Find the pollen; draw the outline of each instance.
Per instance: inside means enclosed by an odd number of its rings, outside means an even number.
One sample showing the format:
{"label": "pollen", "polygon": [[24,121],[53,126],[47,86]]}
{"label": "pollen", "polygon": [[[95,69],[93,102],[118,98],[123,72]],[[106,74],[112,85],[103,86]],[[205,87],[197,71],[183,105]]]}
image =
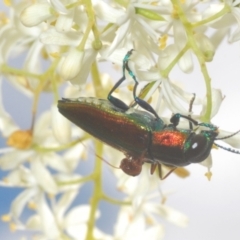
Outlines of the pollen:
{"label": "pollen", "polygon": [[[59,58],[60,57],[60,53],[58,52],[52,52],[51,51],[50,56],[54,58]],[[44,56],[44,59],[47,59],[48,57],[46,53]]]}
{"label": "pollen", "polygon": [[115,93],[119,93],[119,89],[115,89],[114,92]]}
{"label": "pollen", "polygon": [[212,176],[212,174],[210,170],[209,169],[207,173],[205,173],[206,178],[207,176],[208,181],[210,181]]}
{"label": "pollen", "polygon": [[[46,50],[44,49],[41,50],[41,56],[44,57],[42,58],[46,60],[49,59],[49,56]],[[58,56],[54,56],[53,53],[50,53],[50,57],[51,56],[56,58]]]}
{"label": "pollen", "polygon": [[12,5],[11,1],[12,2],[11,0],[5,0],[3,1],[6,6],[10,7]]}
{"label": "pollen", "polygon": [[152,97],[150,97],[147,102],[150,104],[152,101]]}
{"label": "pollen", "polygon": [[9,180],[7,178],[3,178],[3,182],[7,184],[9,183]]}
{"label": "pollen", "polygon": [[168,36],[169,35],[165,34],[159,39],[159,47],[161,50],[165,49],[165,48],[167,44]]}
{"label": "pollen", "polygon": [[0,12],[0,26],[7,24],[9,21],[9,20],[6,15],[5,13]]}
{"label": "pollen", "polygon": [[8,137],[7,144],[10,146],[14,147],[18,149],[27,149],[31,146],[32,142],[32,132],[28,130],[24,131],[25,130],[18,130],[14,132]]}
{"label": "pollen", "polygon": [[177,8],[174,4],[173,6],[173,10],[171,14],[171,17],[174,19],[178,19],[179,18]]}
{"label": "pollen", "polygon": [[1,216],[1,220],[4,222],[10,222],[11,218],[11,216],[7,214]]}
{"label": "pollen", "polygon": [[81,155],[81,159],[85,161],[87,160],[87,151],[83,151]]}
{"label": "pollen", "polygon": [[128,85],[128,87],[129,91],[133,91],[134,86],[131,84],[132,85]]}
{"label": "pollen", "polygon": [[146,223],[149,225],[154,225],[155,223],[155,222],[152,218],[148,217],[146,217]]}
{"label": "pollen", "polygon": [[36,210],[37,208],[37,206],[35,202],[32,201],[28,203],[28,208],[32,210]]}
{"label": "pollen", "polygon": [[134,218],[132,214],[129,214],[128,217],[128,221],[131,222],[132,222]]}
{"label": "pollen", "polygon": [[154,6],[157,6],[158,5],[158,1],[154,1],[154,2],[149,3]]}
{"label": "pollen", "polygon": [[162,196],[161,204],[164,205],[166,203],[167,199],[167,197],[166,196]]}
{"label": "pollen", "polygon": [[48,195],[49,199],[53,199],[55,196],[56,195],[52,194],[49,193]]}
{"label": "pollen", "polygon": [[15,223],[11,222],[9,226],[11,231],[11,232],[15,232],[17,229],[17,225]]}

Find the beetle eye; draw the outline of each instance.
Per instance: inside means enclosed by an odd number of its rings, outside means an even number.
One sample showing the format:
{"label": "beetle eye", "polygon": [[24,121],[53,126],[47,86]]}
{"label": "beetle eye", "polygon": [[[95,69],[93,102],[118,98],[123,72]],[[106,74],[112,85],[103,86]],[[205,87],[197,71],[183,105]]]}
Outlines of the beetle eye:
{"label": "beetle eye", "polygon": [[196,163],[205,160],[204,156],[202,156],[204,152],[205,153],[206,153],[205,149],[206,149],[208,145],[208,141],[206,137],[203,135],[197,134],[195,134],[191,137],[189,138],[185,144],[185,156],[188,161],[192,163]]}

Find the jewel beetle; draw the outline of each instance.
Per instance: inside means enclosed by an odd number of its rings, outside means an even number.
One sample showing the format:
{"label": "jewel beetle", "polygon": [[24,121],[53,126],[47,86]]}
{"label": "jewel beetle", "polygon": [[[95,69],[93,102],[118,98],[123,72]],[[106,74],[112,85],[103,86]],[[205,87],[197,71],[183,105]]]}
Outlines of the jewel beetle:
{"label": "jewel beetle", "polygon": [[[142,169],[144,163],[151,163],[151,175],[158,166],[161,180],[165,178],[178,167],[182,167],[194,163],[199,163],[205,160],[209,155],[213,145],[219,146],[229,151],[240,154],[240,152],[235,150],[223,147],[214,142],[216,140],[225,139],[238,133],[239,131],[229,136],[222,138],[217,138],[218,134],[218,128],[212,124],[208,123],[199,123],[190,117],[178,113],[173,115],[170,120],[171,124],[165,124],[152,107],[145,101],[137,97],[136,92],[138,82],[135,76],[129,68],[128,63],[129,57],[133,50],[128,52],[123,61],[123,76],[115,85],[108,95],[108,99],[101,99],[85,97],[75,98],[77,99],[65,98],[58,101],[58,108],[60,113],[72,122],[88,133],[110,146],[124,153],[126,157],[121,161],[120,168],[127,174],[133,176],[139,175]],[[139,110],[128,106],[120,100],[112,96],[113,91],[125,80],[125,71],[126,69],[135,82],[133,93],[133,97],[136,103],[145,110]],[[191,123],[189,129],[185,129],[177,127],[181,118],[187,119]],[[168,174],[163,177],[161,173],[161,163],[171,168]],[[197,132],[191,128],[192,125],[204,127],[204,129]]]}

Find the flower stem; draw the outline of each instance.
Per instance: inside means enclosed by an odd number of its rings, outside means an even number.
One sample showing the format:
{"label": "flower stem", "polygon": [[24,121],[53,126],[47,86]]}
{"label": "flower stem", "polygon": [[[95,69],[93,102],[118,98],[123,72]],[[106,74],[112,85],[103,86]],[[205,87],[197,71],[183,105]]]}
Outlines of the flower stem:
{"label": "flower stem", "polygon": [[[93,232],[95,225],[95,220],[96,212],[98,208],[99,201],[101,200],[102,196],[102,161],[99,161],[97,157],[96,155],[94,171],[93,173],[94,175],[94,188],[92,197],[90,201],[91,210],[90,215],[88,221],[88,229],[86,239],[90,240],[94,240]],[[103,149],[103,145],[100,141],[96,141],[96,151],[98,156],[102,156]]]}
{"label": "flower stem", "polygon": [[29,77],[33,78],[40,79],[40,77],[43,75],[39,74],[31,73],[24,70],[14,68],[7,65],[3,64],[0,69],[1,73],[4,74],[8,74],[24,77],[24,78]]}
{"label": "flower stem", "polygon": [[91,67],[91,71],[92,79],[94,84],[94,88],[96,97],[101,98],[105,97],[106,94],[105,93],[103,90],[104,89],[102,85],[101,79],[99,71],[98,66],[96,61],[94,61]]}
{"label": "flower stem", "polygon": [[112,204],[121,205],[129,205],[132,203],[129,201],[122,201],[115,199],[112,198],[104,194],[102,195],[102,199]]}
{"label": "flower stem", "polygon": [[212,100],[211,83],[211,79],[208,73],[204,57],[196,42],[196,40],[194,36],[194,30],[191,24],[188,20],[183,10],[181,5],[178,0],[171,0],[178,14],[178,16],[184,27],[188,38],[188,42],[189,46],[195,54],[197,58],[205,81],[206,92],[207,104],[207,108],[204,116],[203,116],[201,120],[205,122],[209,122],[210,120],[212,108]]}
{"label": "flower stem", "polygon": [[184,48],[180,51],[170,64],[169,64],[167,68],[166,68],[162,71],[161,72],[161,76],[165,78],[168,78],[168,76],[173,67],[175,66],[180,59],[186,52],[189,48],[189,47],[188,43],[187,43]]}
{"label": "flower stem", "polygon": [[225,4],[224,8],[222,10],[215,14],[205,19],[198,22],[194,23],[191,24],[193,28],[201,26],[209,23],[225,15],[227,15],[225,14],[231,11],[230,7],[226,4]]}
{"label": "flower stem", "polygon": [[85,177],[79,178],[81,179],[77,179],[70,181],[58,182],[57,184],[60,186],[72,185],[77,184],[86,183],[84,182],[92,181],[95,177],[95,175],[93,174],[91,174]]}

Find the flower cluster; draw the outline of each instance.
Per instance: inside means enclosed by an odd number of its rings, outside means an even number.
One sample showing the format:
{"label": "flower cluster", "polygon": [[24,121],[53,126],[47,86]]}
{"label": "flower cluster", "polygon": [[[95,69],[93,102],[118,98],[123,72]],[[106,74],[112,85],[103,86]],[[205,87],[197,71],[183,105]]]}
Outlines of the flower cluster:
{"label": "flower cluster", "polygon": [[[118,190],[124,193],[124,199],[114,199],[103,192],[102,161],[98,158],[106,158],[108,153],[111,164],[118,166],[122,155],[95,141],[96,159],[94,169],[89,175],[81,176],[78,172],[79,165],[86,156],[87,149],[93,152],[90,136],[66,120],[58,111],[56,105],[60,98],[59,93],[64,88],[63,97],[74,98],[79,96],[105,98],[114,84],[109,74],[99,69],[100,63],[108,64],[108,70],[111,63],[117,68],[121,66],[125,55],[131,49],[135,50],[129,61],[129,66],[139,82],[139,89],[143,88],[139,96],[146,101],[150,102],[158,115],[170,117],[173,112],[191,116],[199,121],[208,122],[217,114],[223,99],[221,90],[212,88],[207,62],[214,61],[215,53],[223,41],[234,42],[240,40],[240,0],[213,1],[177,0],[152,1],[148,0],[117,0],[113,1],[95,0],[56,0],[16,1],[5,1],[9,8],[8,15],[0,13],[0,65],[1,81],[9,81],[19,92],[32,98],[32,122],[27,130],[20,129],[4,107],[1,95],[0,110],[0,130],[9,147],[1,149],[0,164],[1,171],[6,171],[6,175],[0,182],[1,187],[17,187],[22,189],[21,193],[12,201],[9,213],[3,216],[1,220],[9,222],[12,230],[34,230],[40,239],[162,239],[164,235],[164,228],[158,221],[159,216],[179,226],[186,226],[188,218],[165,204],[165,197],[160,190],[160,181],[157,175],[149,176],[149,168],[144,165],[141,174],[134,178],[126,175],[119,169],[112,169]],[[200,70],[199,80],[205,82],[205,98],[197,95],[192,103],[193,94],[186,91],[175,81],[177,77],[170,74],[177,67],[185,74]],[[95,226],[100,215],[99,206],[100,200],[120,206],[112,237]],[[126,80],[115,94],[128,103],[133,101],[131,90],[135,80],[126,73]],[[94,186],[90,203],[85,205],[73,205],[76,198],[81,195],[81,189],[87,182],[93,182]],[[53,102],[48,111],[36,115],[41,94],[49,91],[53,97]],[[234,147],[239,147],[239,134],[225,140]],[[34,212],[25,222],[21,219],[28,206]],[[208,177],[210,177],[211,155],[203,163],[208,169]],[[230,133],[219,130],[222,138]],[[16,68],[13,64],[13,58],[20,63]],[[179,176],[188,174],[183,169]],[[182,126],[188,126],[187,120]]]}

